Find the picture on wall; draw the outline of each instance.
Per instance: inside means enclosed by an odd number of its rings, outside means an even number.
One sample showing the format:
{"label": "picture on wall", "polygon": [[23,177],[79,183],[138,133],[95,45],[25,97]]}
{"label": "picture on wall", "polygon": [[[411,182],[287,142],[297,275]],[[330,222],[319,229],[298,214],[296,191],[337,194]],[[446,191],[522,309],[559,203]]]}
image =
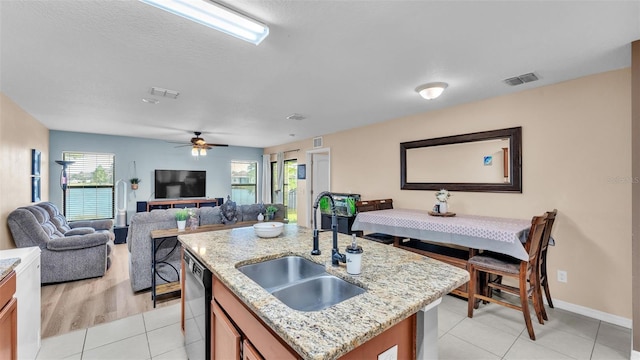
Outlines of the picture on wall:
{"label": "picture on wall", "polygon": [[41,200],[41,178],[39,177],[32,177],[32,202],[40,202]]}
{"label": "picture on wall", "polygon": [[31,166],[32,172],[31,170],[31,175],[36,176],[40,176],[41,170],[41,152],[36,149],[32,149],[32,162]]}
{"label": "picture on wall", "polygon": [[299,164],[297,167],[297,179],[303,180],[306,179],[306,164]]}

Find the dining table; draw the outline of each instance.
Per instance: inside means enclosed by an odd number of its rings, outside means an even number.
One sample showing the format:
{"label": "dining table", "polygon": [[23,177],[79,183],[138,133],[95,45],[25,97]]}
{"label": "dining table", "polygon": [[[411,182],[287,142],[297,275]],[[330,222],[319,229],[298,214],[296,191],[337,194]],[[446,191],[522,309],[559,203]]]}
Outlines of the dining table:
{"label": "dining table", "polygon": [[464,214],[455,214],[455,216],[444,216],[440,214],[434,214],[427,210],[407,209],[385,209],[358,213],[351,230],[367,232],[374,232],[392,235],[399,238],[408,238],[445,244],[451,244],[479,250],[486,250],[508,255],[521,260],[528,260],[529,256],[524,245],[526,241],[531,223],[531,219],[506,218]]}

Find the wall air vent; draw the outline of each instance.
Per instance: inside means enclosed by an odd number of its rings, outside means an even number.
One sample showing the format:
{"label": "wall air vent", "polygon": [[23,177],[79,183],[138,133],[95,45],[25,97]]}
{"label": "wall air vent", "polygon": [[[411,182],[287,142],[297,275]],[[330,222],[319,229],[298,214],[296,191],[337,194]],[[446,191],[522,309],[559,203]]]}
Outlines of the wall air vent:
{"label": "wall air vent", "polygon": [[321,137],[316,137],[314,138],[313,139],[313,148],[319,148],[323,146],[323,138]]}
{"label": "wall air vent", "polygon": [[507,85],[514,86],[518,85],[539,80],[539,78],[533,73],[529,73],[525,74],[510,78],[503,80]]}

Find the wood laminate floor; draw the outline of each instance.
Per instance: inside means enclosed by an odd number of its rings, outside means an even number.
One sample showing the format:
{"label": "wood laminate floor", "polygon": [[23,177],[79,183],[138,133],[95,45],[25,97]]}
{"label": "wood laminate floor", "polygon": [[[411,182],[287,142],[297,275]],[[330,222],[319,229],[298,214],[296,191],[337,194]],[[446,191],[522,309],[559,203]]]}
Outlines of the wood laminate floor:
{"label": "wood laminate floor", "polygon": [[[150,291],[136,293],[132,291],[129,279],[129,267],[127,244],[119,244],[114,246],[111,257],[112,265],[103,277],[42,286],[41,291],[41,330],[42,338],[50,337],[124,318],[154,309]],[[180,302],[179,298],[158,301],[157,308],[172,305]]]}

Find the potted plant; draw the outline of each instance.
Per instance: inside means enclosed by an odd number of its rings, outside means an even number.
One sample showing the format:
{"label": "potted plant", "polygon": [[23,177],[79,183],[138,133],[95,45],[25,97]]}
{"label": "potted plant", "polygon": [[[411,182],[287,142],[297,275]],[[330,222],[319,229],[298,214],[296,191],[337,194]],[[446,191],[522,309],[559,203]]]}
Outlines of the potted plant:
{"label": "potted plant", "polygon": [[181,209],[177,211],[176,210],[175,216],[177,223],[178,230],[181,231],[185,230],[186,224],[186,222],[189,216],[188,210],[186,209]]}
{"label": "potted plant", "polygon": [[133,190],[137,190],[138,189],[138,185],[141,181],[141,179],[137,178],[134,177],[129,180],[131,185],[131,189]]}
{"label": "potted plant", "polygon": [[273,205],[270,205],[266,208],[265,213],[265,221],[269,221],[274,219],[275,217],[275,213],[276,213],[278,209],[277,207]]}

